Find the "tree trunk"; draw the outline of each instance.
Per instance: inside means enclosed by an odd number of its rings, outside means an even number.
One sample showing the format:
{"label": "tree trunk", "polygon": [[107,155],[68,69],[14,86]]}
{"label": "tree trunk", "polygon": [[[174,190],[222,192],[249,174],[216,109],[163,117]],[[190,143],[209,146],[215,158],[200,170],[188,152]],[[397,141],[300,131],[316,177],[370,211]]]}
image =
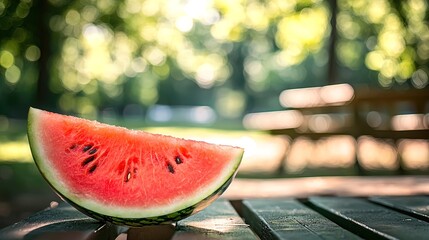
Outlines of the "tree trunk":
{"label": "tree trunk", "polygon": [[327,82],[328,84],[332,84],[338,82],[337,75],[337,62],[335,49],[336,45],[337,37],[337,10],[338,6],[337,4],[337,0],[329,0],[328,2],[330,6],[331,12],[331,17],[330,21],[331,31],[329,42],[328,51],[329,56],[327,70]]}
{"label": "tree trunk", "polygon": [[44,106],[46,107],[49,103],[50,94],[49,85],[49,69],[48,65],[50,53],[50,31],[48,25],[49,18],[48,11],[48,4],[47,0],[37,0],[36,3],[35,9],[38,9],[34,12],[38,12],[37,25],[38,42],[38,46],[40,50],[40,57],[38,62],[39,70],[36,88],[35,100],[35,104],[39,106]]}

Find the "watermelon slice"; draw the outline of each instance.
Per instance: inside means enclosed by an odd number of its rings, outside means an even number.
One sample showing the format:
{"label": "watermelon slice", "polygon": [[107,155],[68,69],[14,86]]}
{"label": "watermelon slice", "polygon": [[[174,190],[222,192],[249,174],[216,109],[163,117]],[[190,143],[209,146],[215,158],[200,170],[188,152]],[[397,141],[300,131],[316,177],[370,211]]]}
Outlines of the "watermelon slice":
{"label": "watermelon slice", "polygon": [[121,225],[136,226],[174,222],[191,215],[201,210],[217,198],[228,186],[234,177],[242,158],[243,148],[211,144],[199,141],[187,140],[114,126],[75,117],[30,108],[28,119],[28,137],[33,157],[38,168],[46,180],[61,197],[81,211],[97,219]]}

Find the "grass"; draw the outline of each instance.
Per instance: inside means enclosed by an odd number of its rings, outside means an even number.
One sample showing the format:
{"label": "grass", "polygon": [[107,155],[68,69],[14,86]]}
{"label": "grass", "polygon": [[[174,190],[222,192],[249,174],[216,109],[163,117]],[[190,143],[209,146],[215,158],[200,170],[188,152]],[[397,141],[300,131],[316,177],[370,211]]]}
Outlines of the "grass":
{"label": "grass", "polygon": [[28,143],[27,139],[18,139],[20,140],[8,141],[0,141],[0,162],[30,162],[32,161],[31,152]]}

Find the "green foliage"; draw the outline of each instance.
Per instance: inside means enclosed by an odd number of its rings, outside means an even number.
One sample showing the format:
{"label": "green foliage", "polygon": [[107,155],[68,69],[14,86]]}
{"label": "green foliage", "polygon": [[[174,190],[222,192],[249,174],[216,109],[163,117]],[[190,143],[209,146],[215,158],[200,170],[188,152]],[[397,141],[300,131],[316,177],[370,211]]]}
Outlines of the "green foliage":
{"label": "green foliage", "polygon": [[[22,0],[18,1],[0,0],[0,115],[24,117],[29,105],[37,105],[96,118],[100,109],[113,108],[121,112],[128,104],[136,104],[145,109],[155,104],[181,105],[211,105],[222,117],[237,118],[247,111],[280,109],[277,99],[279,92],[287,88],[327,84],[333,79],[328,79],[327,70],[330,57],[337,71],[336,81],[385,87],[397,85],[409,85],[421,89],[428,85],[429,34],[427,4],[425,0],[393,1],[385,0],[333,1],[311,0],[288,1],[280,0],[265,1],[253,0],[208,0],[204,1],[140,0],[115,1],[111,0],[72,1],[56,0]],[[337,6],[335,30],[339,31],[335,39],[329,39],[333,29],[330,24],[333,6]],[[329,56],[329,43],[336,40],[335,50],[336,54]]]}
{"label": "green foliage", "polygon": [[428,82],[429,39],[428,16],[427,12],[428,6],[428,2],[423,0],[401,1],[392,1],[382,0],[372,1],[368,0],[352,1],[338,1],[340,10],[338,17],[338,27],[341,38],[341,42],[338,46],[337,52],[342,63],[351,68],[359,68],[359,59],[364,59],[365,66],[370,69],[378,72],[378,83],[384,87],[390,87],[396,83],[402,84],[409,79],[413,87],[420,88],[427,86]]}

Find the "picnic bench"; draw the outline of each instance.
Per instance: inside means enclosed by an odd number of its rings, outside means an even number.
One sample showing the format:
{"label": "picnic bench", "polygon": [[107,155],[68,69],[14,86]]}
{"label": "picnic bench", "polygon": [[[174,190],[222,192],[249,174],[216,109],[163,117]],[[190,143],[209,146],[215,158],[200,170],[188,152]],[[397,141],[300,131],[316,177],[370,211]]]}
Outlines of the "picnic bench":
{"label": "picnic bench", "polygon": [[369,197],[313,196],[305,198],[256,198],[233,200],[219,199],[201,212],[174,224],[151,226],[140,228],[129,228],[103,223],[88,217],[66,203],[56,204],[21,221],[0,230],[0,239],[4,240],[25,239],[58,239],[62,240],[73,239],[109,239],[113,240],[156,239],[304,239],[428,239],[429,233],[429,195],[410,195],[408,196],[373,196]]}
{"label": "picnic bench", "polygon": [[[293,89],[283,91],[279,98],[281,103],[289,110],[295,110],[301,113],[304,121],[297,127],[284,127],[267,129],[273,134],[284,134],[292,137],[305,136],[315,139],[328,136],[337,135],[350,135],[356,138],[367,135],[377,138],[385,138],[397,140],[402,138],[421,139],[428,139],[429,133],[429,128],[427,120],[424,115],[428,113],[429,93],[426,89],[388,90],[361,88],[353,88],[347,84],[337,84],[320,87]],[[317,122],[313,121],[319,116],[324,116],[330,119],[330,123],[324,124],[324,127],[317,127]],[[412,121],[411,126],[402,126],[404,121]],[[397,119],[404,115],[414,119]]]}
{"label": "picnic bench", "polygon": [[[389,89],[376,89],[365,87],[353,87],[348,84],[334,84],[317,87],[290,89],[284,90],[279,97],[279,101],[285,109],[274,111],[248,113],[243,120],[243,124],[246,128],[266,131],[273,135],[284,136],[290,141],[291,145],[298,140],[304,139],[308,142],[315,143],[341,136],[350,137],[355,144],[354,148],[356,153],[354,157],[355,168],[358,175],[369,175],[373,169],[366,169],[360,158],[357,147],[362,139],[370,139],[393,147],[395,156],[398,161],[398,166],[387,170],[394,174],[416,174],[416,169],[407,169],[407,164],[400,151],[402,141],[429,143],[429,91],[425,89],[403,89],[399,90]],[[285,166],[289,160],[286,153],[285,158],[279,166],[278,172],[285,175]],[[417,169],[423,174],[427,174],[427,169]],[[379,170],[387,172],[385,168]]]}

